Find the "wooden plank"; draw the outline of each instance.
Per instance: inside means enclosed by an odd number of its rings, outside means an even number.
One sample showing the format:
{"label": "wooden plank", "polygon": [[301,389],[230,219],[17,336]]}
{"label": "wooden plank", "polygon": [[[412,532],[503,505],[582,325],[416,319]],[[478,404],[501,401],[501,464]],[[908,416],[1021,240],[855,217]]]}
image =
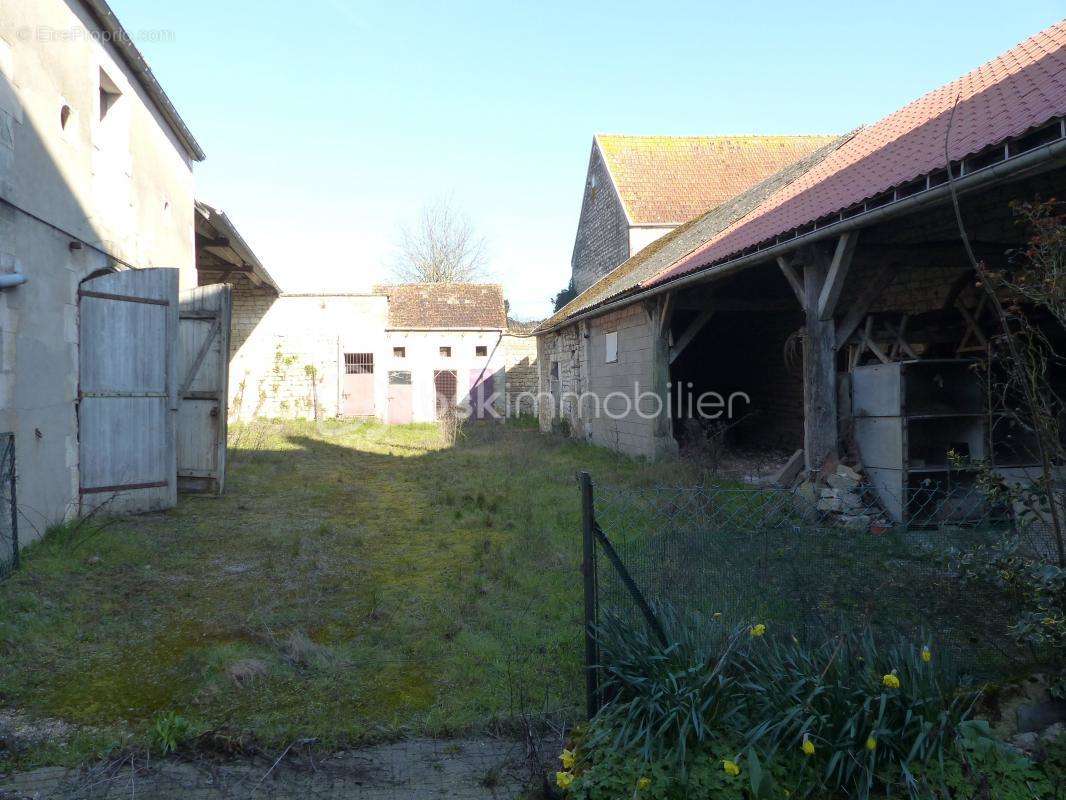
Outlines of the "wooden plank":
{"label": "wooden plank", "polygon": [[85,514],[106,503],[110,512],[138,512],[170,508],[176,503],[176,386],[173,373],[176,346],[178,273],[174,268],[119,271],[85,281],[79,289],[79,510]]}
{"label": "wooden plank", "polygon": [[806,299],[803,284],[795,270],[789,261],[784,256],[777,256],[777,262],[782,272],[792,288],[802,308],[806,308]]}
{"label": "wooden plank", "polygon": [[792,486],[796,479],[802,471],[805,465],[805,452],[801,449],[795,451],[788,461],[774,477],[773,483],[779,486],[787,488]]}
{"label": "wooden plank", "polygon": [[699,313],[686,328],[675,345],[670,348],[669,355],[669,363],[672,364],[690,343],[715,313],[715,309],[709,308]]}
{"label": "wooden plank", "polygon": [[215,284],[184,291],[180,298],[180,370],[182,378],[177,447],[179,487],[183,492],[221,492],[224,486],[228,376],[231,288],[224,284]]}
{"label": "wooden plank", "polygon": [[835,345],[838,349],[844,346],[861,323],[874,303],[893,282],[897,274],[897,267],[893,264],[886,264],[879,269],[860,293],[855,302],[849,309],[845,317],[837,327],[835,335]]}
{"label": "wooden plank", "polygon": [[844,233],[839,237],[828,272],[818,299],[818,317],[823,320],[832,319],[849,270],[852,263],[858,240],[858,231]]}

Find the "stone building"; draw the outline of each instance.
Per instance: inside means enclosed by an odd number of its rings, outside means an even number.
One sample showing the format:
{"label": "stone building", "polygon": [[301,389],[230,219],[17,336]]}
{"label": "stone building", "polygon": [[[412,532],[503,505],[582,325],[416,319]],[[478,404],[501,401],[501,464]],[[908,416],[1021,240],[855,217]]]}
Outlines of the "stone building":
{"label": "stone building", "polygon": [[723,202],[835,138],[822,136],[636,136],[599,134],[594,137],[586,177],[583,200],[572,258],[572,288],[579,293],[667,232]]}
{"label": "stone building", "polygon": [[[264,286],[242,285],[234,289],[230,377],[230,416],[235,419],[262,417],[374,417],[390,423],[434,422],[445,407],[467,404],[475,416],[505,415],[508,392],[534,391],[536,340],[525,332],[510,329],[501,288],[493,284],[416,284],[376,287],[372,292],[275,293]],[[531,398],[525,412],[533,412]]]}
{"label": "stone building", "polygon": [[[825,142],[757,183],[674,228],[588,286],[598,269],[585,264],[610,263],[624,249],[608,244],[601,262],[575,257],[575,280],[585,291],[538,328],[542,428],[566,427],[573,435],[636,455],[657,456],[674,451],[688,419],[735,425],[738,439],[796,449],[809,472],[845,455],[864,466],[880,490],[892,483],[898,493],[916,481],[939,482],[948,450],[961,438],[975,443],[989,437],[962,435],[968,411],[946,396],[939,421],[910,427],[908,437],[888,441],[908,414],[900,397],[893,414],[852,408],[851,382],[925,363],[930,368],[982,355],[980,344],[995,324],[975,285],[974,268],[962,244],[952,202],[954,190],[974,251],[989,265],[1002,265],[1026,235],[1011,211],[1012,201],[1061,195],[1066,176],[1066,23],[1057,24],[955,81],[929,93],[868,127]],[[954,180],[948,181],[945,143]]]}
{"label": "stone building", "polygon": [[[104,400],[92,395],[78,362],[88,357],[79,322],[79,290],[89,278],[148,268],[167,268],[167,286],[195,287],[192,165],[205,156],[104,0],[41,0],[31,3],[4,3],[0,8],[0,434],[0,451],[13,438],[18,485],[20,539],[25,543],[78,510],[86,494],[102,487],[83,485],[86,465],[97,467],[100,454],[118,441],[96,442],[101,447],[88,451],[79,436],[79,407],[82,427]],[[142,312],[144,325],[162,318],[161,301],[139,298],[125,305],[126,317]],[[138,343],[114,330],[114,343],[131,352]],[[5,539],[11,520],[0,521],[0,540]],[[139,435],[135,416],[125,435]],[[161,477],[172,491],[175,478]],[[162,404],[147,397],[143,406]]]}

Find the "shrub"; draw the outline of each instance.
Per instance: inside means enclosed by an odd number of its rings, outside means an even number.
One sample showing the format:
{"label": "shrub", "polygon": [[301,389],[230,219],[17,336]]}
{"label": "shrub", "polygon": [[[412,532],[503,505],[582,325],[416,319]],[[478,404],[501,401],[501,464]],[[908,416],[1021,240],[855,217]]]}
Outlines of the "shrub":
{"label": "shrub", "polygon": [[[763,769],[756,755],[737,755],[743,748],[737,739],[722,739],[690,751],[685,771],[678,770],[672,757],[648,761],[636,754],[603,749],[592,753],[570,785],[567,797],[573,800],[750,800],[754,798],[785,798],[790,766],[782,760],[773,766],[773,772]],[[722,768],[725,761],[736,763],[740,773],[732,776]]]}
{"label": "shrub", "polygon": [[592,723],[588,744],[590,748],[606,747],[630,753],[637,752],[646,760],[667,757],[683,765],[689,748],[736,727],[741,704],[732,666],[742,634],[740,629],[729,631],[716,621],[706,621],[694,614],[685,619],[667,604],[653,608],[662,625],[667,645],[644,627],[611,615],[597,633],[603,662],[601,689],[609,700]]}
{"label": "shrub", "polygon": [[151,740],[153,747],[157,748],[164,755],[175,751],[188,741],[192,734],[192,727],[187,719],[174,711],[170,711],[156,716],[151,732]]}
{"label": "shrub", "polygon": [[957,571],[964,586],[975,594],[999,601],[1009,616],[1009,633],[1017,644],[1028,649],[1037,662],[1045,666],[1054,677],[1050,689],[1052,695],[1060,700],[1066,698],[1066,571],[1042,557],[1026,551],[1017,537],[1005,539],[993,546],[980,546],[964,552],[953,549],[948,557],[952,568]]}
{"label": "shrub", "polygon": [[752,722],[747,735],[748,744],[761,748],[771,760],[782,754],[804,753],[804,769],[799,781],[806,791],[837,793],[866,800],[877,785],[902,785],[914,798],[919,795],[914,766],[934,762],[942,765],[952,754],[962,726],[972,713],[978,696],[942,656],[905,640],[880,649],[869,631],[841,635],[811,649],[795,641],[760,640],[748,653],[745,668],[746,715]]}

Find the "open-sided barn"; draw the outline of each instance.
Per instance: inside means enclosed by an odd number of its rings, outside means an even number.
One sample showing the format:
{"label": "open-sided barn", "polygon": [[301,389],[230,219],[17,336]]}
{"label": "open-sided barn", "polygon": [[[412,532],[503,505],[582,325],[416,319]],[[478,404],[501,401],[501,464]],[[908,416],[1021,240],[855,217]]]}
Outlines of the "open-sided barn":
{"label": "open-sided barn", "polygon": [[913,101],[876,123],[828,141],[753,186],[667,233],[610,271],[538,328],[543,429],[565,421],[573,436],[652,458],[675,450],[687,418],[743,418],[734,431],[739,440],[802,449],[804,465],[812,472],[854,447],[875,484],[897,492],[915,480],[933,480],[946,469],[945,452],[952,444],[971,443],[975,457],[988,439],[970,390],[943,391],[923,406],[922,387],[964,386],[962,360],[980,353],[993,322],[974,282],[974,266],[965,249],[952,199],[956,193],[963,225],[976,256],[994,267],[1025,239],[1010,204],[1062,192],[1066,180],[1066,25],[1060,22],[964,76]]}

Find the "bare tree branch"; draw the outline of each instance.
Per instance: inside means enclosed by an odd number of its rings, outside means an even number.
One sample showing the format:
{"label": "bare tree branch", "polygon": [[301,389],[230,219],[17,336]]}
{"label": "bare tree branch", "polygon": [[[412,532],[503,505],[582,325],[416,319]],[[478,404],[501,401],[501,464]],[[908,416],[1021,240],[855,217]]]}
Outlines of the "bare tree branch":
{"label": "bare tree branch", "polygon": [[442,283],[447,282],[472,282],[487,277],[485,239],[476,233],[468,218],[457,209],[450,198],[441,198],[423,206],[415,223],[401,227],[397,245],[397,254],[390,268],[396,279],[402,282]]}

